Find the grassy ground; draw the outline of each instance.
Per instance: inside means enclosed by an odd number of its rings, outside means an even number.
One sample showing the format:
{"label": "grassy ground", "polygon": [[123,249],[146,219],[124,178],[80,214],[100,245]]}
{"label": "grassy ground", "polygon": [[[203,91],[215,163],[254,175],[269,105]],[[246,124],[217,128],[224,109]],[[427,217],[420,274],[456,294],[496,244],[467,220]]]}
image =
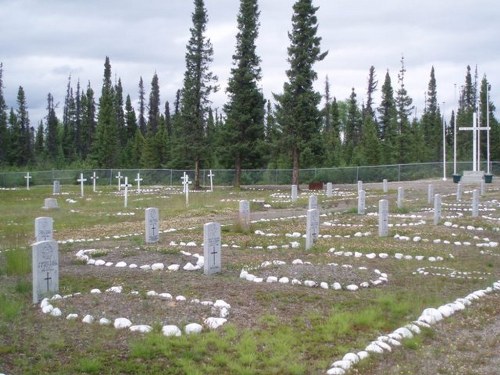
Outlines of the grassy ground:
{"label": "grassy ground", "polygon": [[[459,227],[435,225],[427,201],[427,182],[405,183],[405,206],[398,209],[395,202],[398,184],[392,183],[388,194],[383,194],[381,184],[366,184],[368,216],[357,215],[356,185],[341,185],[332,199],[320,194],[318,201],[323,213],[321,231],[323,236],[310,251],[304,252],[304,239],[290,238],[287,234],[305,231],[306,193],[293,203],[284,198],[290,191],[217,189],[214,193],[202,192],[190,194],[189,208],[180,192],[159,188],[138,195],[131,192],[127,208],[123,208],[123,197],[110,187],[81,198],[79,186],[63,186],[64,194],[57,197],[60,209],[51,211],[42,210],[43,200],[51,194],[51,187],[0,191],[0,373],[17,374],[324,374],[331,363],[350,351],[361,351],[369,342],[417,318],[425,307],[436,307],[488,286],[500,279],[500,248],[487,248],[488,253],[481,254],[477,243],[500,240],[498,229],[498,186],[491,184],[481,201],[490,208],[475,219],[467,211],[461,216],[451,210],[456,184],[435,180],[435,192],[444,195],[443,215],[454,215],[446,219]],[[497,294],[406,343],[392,354],[371,358],[352,371],[359,374],[468,373],[488,374],[494,362],[484,354],[499,351]],[[324,277],[325,264],[353,265],[351,275],[331,275],[330,283],[340,277],[357,279],[356,267],[375,269],[388,274],[389,283],[353,292],[277,284],[256,284],[238,278],[242,267],[256,267],[265,261],[280,259],[289,263],[298,258],[319,266],[317,277]],[[34,238],[34,218],[49,215],[54,219],[54,238],[60,241],[60,294],[82,292],[82,298],[58,302],[64,317],[50,317],[31,303],[31,244]],[[84,249],[97,249],[96,257],[107,261],[146,264],[157,262],[185,264],[193,259],[181,254],[180,250],[202,254],[202,225],[210,220],[223,223],[223,272],[209,278],[200,271],[157,272],[89,266],[75,258],[76,251]],[[202,322],[207,314],[206,310],[181,303],[153,300],[145,294],[151,290],[205,300],[222,299],[232,305],[227,324],[215,331],[204,330],[200,335],[169,338],[162,335],[161,327],[166,324],[182,325],[190,321]],[[153,333],[142,334],[80,322],[85,313],[112,318],[128,317],[135,322],[152,325]],[[148,207],[159,207],[162,230],[177,229],[162,234],[159,244],[144,244],[144,209]],[[402,214],[392,218],[389,238],[379,238],[376,215],[378,200],[386,197],[390,200],[390,212]],[[247,231],[236,224],[239,199],[251,199],[252,219],[259,220]],[[466,279],[415,274],[418,267],[446,267],[440,272],[475,271],[475,277]],[[116,285],[124,286],[123,297],[88,294],[93,287],[103,290]],[[329,249],[335,251],[390,254],[388,259],[338,256]],[[467,348],[468,361],[450,344],[455,338]],[[426,257],[423,261],[394,259],[396,253]],[[487,344],[476,350],[470,343],[476,332]],[[72,308],[79,311],[79,319],[72,321],[63,319]],[[462,204],[469,207],[472,193],[466,189]],[[446,361],[438,366],[422,365],[425,361],[436,364],[445,356]],[[283,247],[293,241],[301,242],[300,248]],[[469,247],[453,245],[455,241],[472,242]],[[410,237],[410,241],[395,240],[394,234]],[[277,277],[291,269],[276,267]],[[443,257],[442,262],[429,262],[428,257]],[[191,248],[180,245],[191,241],[197,244]],[[443,356],[450,348],[459,354]],[[127,294],[133,290],[140,292],[135,298]],[[467,330],[463,327],[471,327],[470,334],[456,335]],[[481,231],[461,227],[482,227]],[[255,235],[256,229],[269,235]],[[314,268],[307,275],[315,278]],[[358,237],[356,232],[372,234]]]}

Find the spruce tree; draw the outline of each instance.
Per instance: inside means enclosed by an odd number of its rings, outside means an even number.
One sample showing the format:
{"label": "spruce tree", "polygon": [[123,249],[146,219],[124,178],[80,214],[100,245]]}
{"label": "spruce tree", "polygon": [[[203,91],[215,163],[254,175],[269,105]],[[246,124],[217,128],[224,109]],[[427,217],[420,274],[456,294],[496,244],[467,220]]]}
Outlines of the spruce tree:
{"label": "spruce tree", "polygon": [[80,137],[81,137],[79,144],[79,152],[81,160],[86,160],[89,156],[91,152],[95,138],[95,134],[97,125],[96,120],[96,106],[94,96],[94,92],[89,82],[85,93],[82,93],[81,99],[82,113]]}
{"label": "spruce tree", "polygon": [[375,111],[373,107],[374,104],[373,99],[374,94],[377,89],[378,82],[376,79],[375,70],[374,66],[371,66],[369,72],[366,104],[364,110],[363,117],[369,116],[374,123],[376,123]]}
{"label": "spruce tree", "polygon": [[17,101],[16,121],[18,126],[17,140],[15,142],[17,146],[17,150],[15,150],[15,163],[19,166],[25,166],[33,161],[33,149],[32,138],[29,115],[27,108],[26,98],[23,87],[21,85],[18,90]]}
{"label": "spruce tree", "polygon": [[[67,88],[63,111],[63,124],[62,149],[66,162],[72,162],[75,158],[75,145],[76,117],[76,104],[73,93],[73,90],[71,86],[71,74],[68,79]],[[49,149],[48,156],[54,160],[57,158],[57,150],[54,155]],[[54,108],[48,108],[49,117],[52,115],[50,111],[53,111],[55,117],[55,112]],[[52,101],[51,107],[53,107],[53,98],[51,95],[50,101]],[[46,122],[50,122],[48,118]],[[58,144],[56,148],[60,147]]]}
{"label": "spruce tree", "polygon": [[430,80],[429,80],[425,110],[421,120],[422,124],[422,130],[424,135],[425,149],[421,151],[424,156],[424,161],[438,161],[442,159],[442,120],[437,97],[437,87],[434,67],[432,66],[430,74]]}
{"label": "spruce tree", "polygon": [[185,58],[186,68],[181,98],[181,106],[180,111],[181,115],[180,134],[176,148],[176,153],[181,159],[184,165],[194,165],[194,189],[200,189],[200,169],[207,152],[206,133],[206,121],[210,102],[209,97],[211,93],[217,90],[216,82],[217,78],[208,68],[213,59],[213,48],[211,42],[206,36],[206,27],[208,20],[207,12],[203,0],[194,0],[195,9],[192,15],[193,24],[190,30],[191,35],[186,48],[187,50]]}
{"label": "spruce tree", "polygon": [[286,73],[289,81],[285,83],[283,93],[275,96],[278,103],[276,115],[282,134],[282,144],[290,151],[292,164],[292,184],[299,185],[299,177],[301,152],[306,149],[319,133],[321,126],[321,114],[318,108],[322,95],[314,90],[313,84],[317,77],[317,73],[312,69],[315,63],[324,59],[328,52],[322,53],[320,47],[321,38],[316,35],[318,26],[315,14],[318,8],[313,6],[312,0],[297,0],[293,6],[292,31],[289,35],[290,43],[288,50],[288,60],[290,67]]}
{"label": "spruce tree", "polygon": [[59,125],[58,120],[56,116],[53,96],[49,93],[47,97],[47,122],[46,127],[47,133],[45,146],[48,158],[52,163],[56,163],[60,162],[63,155],[60,155],[59,152],[61,146],[59,140]]}
{"label": "spruce tree", "polygon": [[139,128],[143,135],[145,135],[147,131],[145,115],[145,92],[144,85],[142,77],[140,77],[139,86],[139,105],[138,124]]}
{"label": "spruce tree", "polygon": [[148,113],[147,132],[151,132],[154,136],[158,132],[160,116],[160,95],[159,82],[157,74],[155,73],[152,79],[151,85],[151,89],[149,97]]}
{"label": "spruce tree", "polygon": [[362,138],[363,123],[362,114],[359,108],[357,100],[357,96],[354,88],[352,88],[351,94],[347,102],[347,108],[345,128],[345,137],[344,158],[348,165],[360,164],[362,159],[359,153],[361,149],[360,146]]}
{"label": "spruce tree", "polygon": [[[127,143],[127,134],[126,129],[124,108],[123,97],[123,89],[120,77],[117,83],[114,88],[114,104],[116,119],[116,123],[117,133],[119,138],[118,143],[123,154],[125,148]],[[122,159],[120,157],[120,162]]]}
{"label": "spruce tree", "polygon": [[7,164],[8,160],[9,148],[10,144],[8,136],[8,126],[7,106],[5,100],[3,89],[4,89],[3,82],[3,63],[0,63],[0,166]]}
{"label": "spruce tree", "polygon": [[258,36],[259,20],[259,13],[257,0],[241,0],[239,12],[237,19],[238,31],[236,38],[236,50],[233,56],[233,66],[228,84],[227,92],[229,96],[229,101],[225,108],[226,115],[225,138],[225,149],[234,163],[235,174],[234,187],[240,187],[242,168],[263,168],[262,157],[259,146],[264,142],[264,109],[265,101],[262,93],[258,86],[261,76],[260,59],[256,54],[256,40]]}
{"label": "spruce tree", "polygon": [[401,59],[401,68],[398,75],[398,80],[399,86],[396,97],[396,104],[398,127],[398,137],[397,148],[398,158],[397,163],[403,163],[408,162],[408,156],[411,155],[410,150],[413,146],[411,141],[410,122],[410,116],[413,111],[414,107],[412,104],[413,100],[408,94],[405,86],[404,79],[406,71],[404,63],[404,56]]}

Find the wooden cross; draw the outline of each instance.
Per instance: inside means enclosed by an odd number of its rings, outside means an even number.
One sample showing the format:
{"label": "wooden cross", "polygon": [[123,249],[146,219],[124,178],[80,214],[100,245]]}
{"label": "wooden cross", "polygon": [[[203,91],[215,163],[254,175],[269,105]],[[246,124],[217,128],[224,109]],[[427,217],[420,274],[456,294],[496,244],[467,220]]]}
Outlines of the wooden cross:
{"label": "wooden cross", "polygon": [[96,172],[93,172],[93,176],[89,177],[93,180],[93,192],[96,192],[96,180],[100,177],[96,176]]}
{"label": "wooden cross", "polygon": [[215,177],[215,176],[212,172],[212,170],[210,170],[208,176],[210,179],[210,191],[213,192],[213,177]]}
{"label": "wooden cross", "polygon": [[24,175],[24,177],[26,180],[26,186],[27,190],[30,190],[30,186],[29,181],[32,177],[28,171],[25,177]]}
{"label": "wooden cross", "polygon": [[78,182],[80,182],[81,188],[81,197],[85,196],[84,195],[84,182],[88,181],[86,180],[88,179],[83,178],[83,172],[82,174],[81,172],[79,180],[78,178],[77,181]]}
{"label": "wooden cross", "polygon": [[140,182],[144,180],[140,177],[140,173],[137,173],[137,178],[133,180],[137,182],[137,192],[140,193],[141,191],[140,186]]}
{"label": "wooden cross", "polygon": [[118,172],[117,176],[114,177],[118,179],[118,191],[120,191],[121,181],[121,180],[123,177],[122,175],[121,177],[121,172]]}
{"label": "wooden cross", "polygon": [[126,208],[128,204],[128,188],[129,186],[128,181],[128,177],[125,177],[125,183],[121,185],[125,189],[124,192],[124,207]]}

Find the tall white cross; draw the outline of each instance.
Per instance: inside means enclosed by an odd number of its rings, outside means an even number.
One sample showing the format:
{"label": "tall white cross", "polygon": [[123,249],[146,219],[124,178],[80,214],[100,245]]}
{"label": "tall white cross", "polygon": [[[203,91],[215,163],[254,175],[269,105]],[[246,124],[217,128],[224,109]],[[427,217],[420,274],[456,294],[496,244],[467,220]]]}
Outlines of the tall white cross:
{"label": "tall white cross", "polygon": [[213,192],[213,177],[215,176],[212,172],[212,170],[210,170],[208,176],[210,179],[210,191]]}
{"label": "tall white cross", "polygon": [[84,195],[84,182],[85,182],[88,180],[83,177],[83,173],[80,173],[80,178],[76,180],[78,181],[76,182],[80,182],[81,192],[81,197],[85,196]]}
{"label": "tall white cross", "polygon": [[123,185],[120,186],[124,187],[124,207],[127,208],[128,204],[128,186],[129,188],[128,181],[128,177],[125,176],[124,179],[125,180]]}
{"label": "tall white cross", "polygon": [[24,177],[26,180],[26,186],[27,190],[30,190],[30,185],[29,181],[32,177],[28,171],[25,177],[24,175]]}
{"label": "tall white cross", "polygon": [[122,178],[123,180],[123,176],[121,176],[121,172],[118,172],[117,176],[114,177],[117,179],[118,179],[118,191],[120,191],[121,183]]}
{"label": "tall white cross", "polygon": [[137,178],[133,180],[137,182],[137,192],[140,193],[140,191],[141,193],[140,182],[144,180],[140,177],[140,173],[137,173]]}
{"label": "tall white cross", "polygon": [[480,170],[480,130],[490,130],[489,126],[485,127],[480,127],[478,124],[478,118],[476,112],[473,115],[473,127],[459,127],[459,130],[468,130],[472,131],[473,135],[473,171],[475,172]]}
{"label": "tall white cross", "polygon": [[93,176],[89,177],[93,180],[93,192],[96,192],[96,180],[100,177],[96,176],[96,172],[93,172]]}
{"label": "tall white cross", "polygon": [[189,204],[189,184],[191,184],[191,181],[189,181],[189,176],[188,176],[185,171],[184,174],[181,178],[183,186],[183,192],[185,193],[186,201],[186,206],[190,205]]}

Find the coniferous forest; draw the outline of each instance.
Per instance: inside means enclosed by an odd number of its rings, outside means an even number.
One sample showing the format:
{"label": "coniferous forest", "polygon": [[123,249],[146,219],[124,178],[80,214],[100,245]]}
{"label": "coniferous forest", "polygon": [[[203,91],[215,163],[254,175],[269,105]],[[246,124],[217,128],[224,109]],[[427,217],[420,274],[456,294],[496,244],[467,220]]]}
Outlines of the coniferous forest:
{"label": "coniferous forest", "polygon": [[[24,89],[19,86],[16,106],[8,109],[3,92],[3,66],[0,62],[0,169],[135,168],[162,168],[195,170],[195,188],[199,186],[199,171],[203,168],[235,169],[235,185],[239,187],[241,169],[294,168],[292,183],[297,183],[299,168],[407,163],[442,161],[442,128],[445,121],[448,160],[452,159],[454,122],[458,126],[472,126],[474,113],[479,113],[480,125],[485,127],[488,116],[490,125],[491,160],[500,160],[500,127],[494,116],[495,107],[487,95],[491,88],[486,76],[480,77],[474,67],[464,66],[464,80],[459,93],[459,108],[448,118],[443,118],[439,106],[435,67],[429,67],[428,85],[423,113],[418,117],[405,87],[405,60],[401,58],[399,71],[395,77],[388,72],[377,73],[375,66],[367,66],[367,85],[363,92],[352,91],[348,99],[332,96],[328,77],[318,77],[314,69],[314,63],[323,60],[329,51],[322,51],[315,8],[311,0],[296,0],[289,35],[287,80],[281,93],[265,98],[260,87],[261,75],[260,58],[256,53],[256,41],[259,35],[259,9],[257,0],[241,0],[237,21],[238,29],[227,91],[227,102],[221,111],[211,108],[210,94],[219,89],[217,80],[210,67],[215,52],[206,34],[208,15],[203,0],[194,0],[190,37],[186,47],[184,81],[175,93],[162,93],[176,98],[174,103],[160,101],[159,77],[155,74],[146,80],[138,76],[138,98],[123,92],[121,78],[112,79],[112,61],[105,56],[102,87],[91,87],[69,77],[63,105],[62,118],[57,117],[52,93],[47,94],[47,115],[39,124],[31,124]],[[471,160],[472,138],[470,132],[458,132],[457,160]],[[318,93],[312,85],[318,80],[324,80],[323,91]],[[481,134],[481,142],[486,143],[486,134]],[[381,102],[374,102],[377,91]],[[486,145],[480,148],[486,154]]]}

